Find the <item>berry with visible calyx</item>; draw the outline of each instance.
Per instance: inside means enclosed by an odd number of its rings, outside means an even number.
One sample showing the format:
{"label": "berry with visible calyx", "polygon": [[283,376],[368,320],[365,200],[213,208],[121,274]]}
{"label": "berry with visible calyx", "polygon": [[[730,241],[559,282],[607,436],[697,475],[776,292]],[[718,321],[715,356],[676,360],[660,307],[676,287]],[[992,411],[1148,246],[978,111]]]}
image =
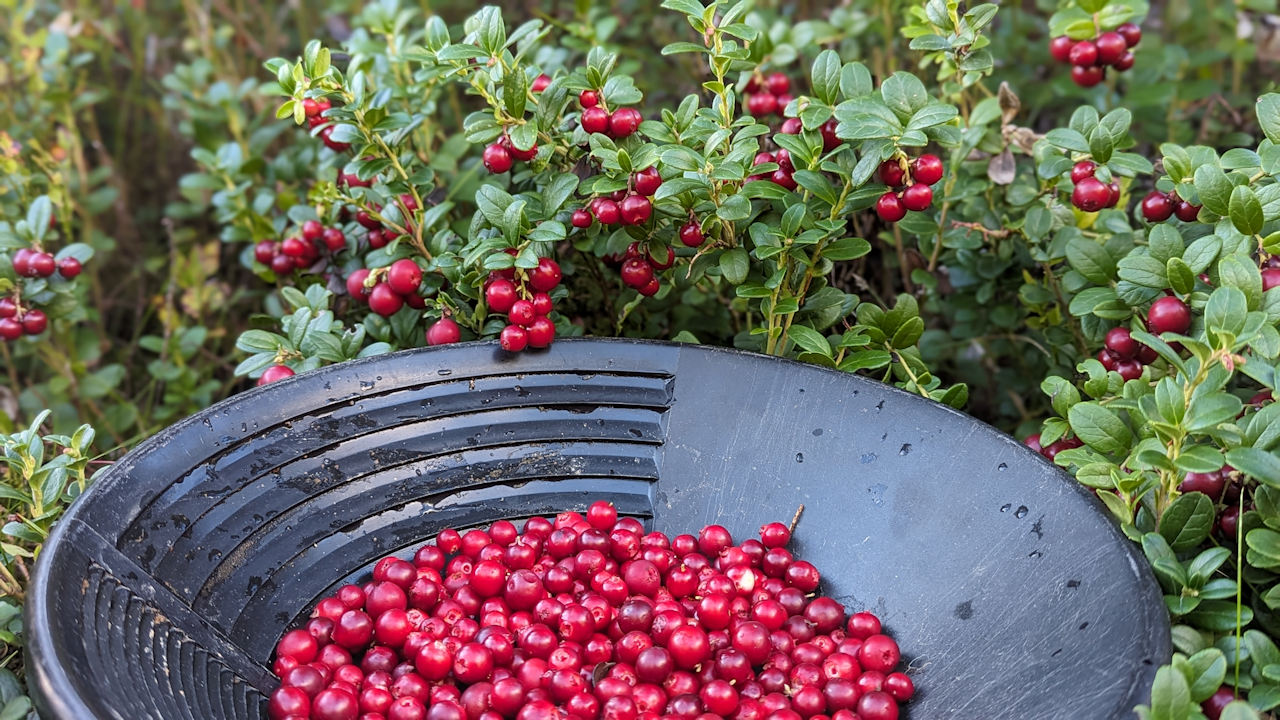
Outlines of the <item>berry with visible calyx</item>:
{"label": "berry with visible calyx", "polygon": [[1069,54],[1069,61],[1072,65],[1080,67],[1090,67],[1098,64],[1099,54],[1099,49],[1095,43],[1090,41],[1081,41],[1073,46]]}
{"label": "berry with visible calyx", "polygon": [[791,84],[790,80],[784,73],[778,72],[774,72],[767,76],[764,80],[765,89],[771,94],[777,96],[786,94],[790,92]]}
{"label": "berry with visible calyx", "polygon": [[517,288],[513,282],[504,278],[500,278],[491,282],[485,290],[485,303],[492,312],[505,313],[509,311],[518,298]]}
{"label": "berry with visible calyx", "polygon": [[779,132],[783,134],[794,135],[800,134],[803,129],[802,121],[798,118],[787,118],[781,125]]}
{"label": "berry with visible calyx", "polygon": [[1050,42],[1049,47],[1051,55],[1054,59],[1060,62],[1065,63],[1069,62],[1072,48],[1076,45],[1076,41],[1064,35],[1053,38]]}
{"label": "berry with visible calyx", "polygon": [[1195,222],[1202,207],[1194,205],[1189,202],[1184,200],[1180,200],[1175,207],[1174,212],[1175,216],[1180,220],[1184,222]]}
{"label": "berry with visible calyx", "polygon": [[636,132],[642,120],[642,116],[638,110],[628,107],[616,109],[609,117],[609,131],[612,136],[619,139],[628,137]]}
{"label": "berry with visible calyx", "polygon": [[624,261],[620,273],[623,281],[628,287],[640,288],[646,285],[654,276],[654,270],[651,264],[644,258],[634,257]]}
{"label": "berry with visible calyx", "polygon": [[1128,51],[1128,45],[1124,37],[1117,32],[1107,32],[1101,34],[1093,41],[1097,51],[1097,63],[1107,65],[1115,65]]}
{"label": "berry with visible calyx", "polygon": [[944,167],[941,159],[935,155],[925,153],[911,162],[911,177],[917,183],[931,186],[940,181],[944,174]]}
{"label": "berry with visible calyx", "polygon": [[1071,180],[1073,184],[1078,184],[1083,180],[1094,176],[1096,169],[1096,164],[1091,161],[1079,161],[1072,167],[1071,174]]}
{"label": "berry with visible calyx", "polygon": [[584,131],[590,134],[601,133],[608,133],[610,125],[610,114],[604,109],[593,105],[584,109],[581,115],[581,124]]}
{"label": "berry with visible calyx", "polygon": [[531,84],[531,91],[535,93],[540,93],[546,89],[551,82],[551,77],[544,73],[535,77]]}
{"label": "berry with visible calyx", "polygon": [[644,196],[653,196],[662,184],[662,179],[656,167],[652,166],[635,174],[633,178],[633,185],[636,192]]}
{"label": "berry with visible calyx", "polygon": [[389,317],[399,311],[404,305],[404,298],[385,282],[379,282],[370,290],[368,301],[370,309],[374,312],[384,317]]}
{"label": "berry with visible calyx", "polygon": [[695,220],[689,220],[679,229],[679,236],[681,243],[688,247],[699,247],[704,241],[704,236],[699,222]]}
{"label": "berry with visible calyx", "polygon": [[1123,56],[1112,65],[1118,71],[1123,72],[1132,68],[1136,59],[1133,52],[1126,52]]}
{"label": "berry with visible calyx", "polygon": [[57,269],[59,274],[64,278],[71,279],[79,275],[82,271],[82,265],[80,261],[74,257],[66,257],[58,263]]}
{"label": "berry with visible calyx", "polygon": [[611,226],[616,225],[621,222],[622,218],[621,210],[617,202],[606,198],[599,198],[593,206],[593,210],[596,218],[603,224],[607,226]]}
{"label": "berry with visible calyx", "polygon": [[572,213],[571,220],[572,227],[583,229],[590,227],[593,221],[593,217],[589,211],[580,207]]}
{"label": "berry with visible calyx", "polygon": [[44,332],[47,327],[48,321],[47,315],[44,312],[37,309],[31,309],[24,314],[21,322],[23,330],[27,335],[38,335]]}
{"label": "berry with visible calyx", "polygon": [[905,217],[907,210],[902,201],[895,192],[890,191],[882,195],[877,201],[875,207],[876,212],[880,219],[885,222],[892,223],[898,222]]}
{"label": "berry with visible calyx", "polygon": [[1168,195],[1157,190],[1153,190],[1145,196],[1141,204],[1142,216],[1149,222],[1163,222],[1173,216],[1175,204]]}
{"label": "berry with visible calyx", "polygon": [[1084,179],[1076,185],[1072,193],[1072,202],[1078,209],[1088,212],[1096,212],[1104,208],[1110,199],[1111,193],[1107,185],[1092,177]]}
{"label": "berry with visible calyx", "polygon": [[778,108],[777,98],[771,94],[765,93],[756,93],[748,97],[746,103],[746,108],[749,114],[757,118],[763,117],[776,113]]}
{"label": "berry with visible calyx", "polygon": [[524,350],[528,345],[528,333],[525,328],[520,327],[516,325],[507,325],[500,333],[499,338],[500,346],[505,350],[512,352],[518,352]]}
{"label": "berry with visible calyx", "polygon": [[1122,359],[1134,359],[1139,351],[1139,343],[1133,339],[1128,328],[1118,327],[1110,330],[1106,335],[1104,343],[1108,349],[1115,353]]}
{"label": "berry with visible calyx", "polygon": [[537,348],[543,348],[549,346],[555,337],[555,325],[547,316],[537,316],[529,324],[527,330],[528,343],[530,347]]}
{"label": "berry with visible calyx", "polygon": [[900,188],[905,184],[906,174],[899,161],[895,159],[883,161],[879,168],[879,177],[884,184],[892,188]]}
{"label": "berry with visible calyx", "polygon": [[623,223],[629,225],[639,225],[650,219],[652,212],[652,204],[649,199],[641,195],[632,194],[626,197],[620,205],[621,218]]}
{"label": "berry with visible calyx", "polygon": [[1087,88],[1095,86],[1102,82],[1105,77],[1105,68],[1093,66],[1089,67],[1076,65],[1072,67],[1071,76],[1072,79],[1078,86]]}
{"label": "berry with visible calyx", "polygon": [[509,171],[513,165],[513,159],[511,153],[499,143],[493,143],[485,148],[482,157],[485,168],[490,172],[496,174],[501,174]]}
{"label": "berry with visible calyx", "polygon": [[547,257],[539,258],[538,265],[529,272],[529,284],[535,291],[548,292],[560,283],[562,276],[560,267],[554,259]]}
{"label": "berry with visible calyx", "polygon": [[387,283],[393,291],[401,295],[408,295],[416,292],[422,280],[422,272],[420,267],[412,260],[408,258],[403,258],[396,261],[389,267],[386,278]]}
{"label": "berry with visible calyx", "polygon": [[264,385],[291,377],[296,373],[287,366],[278,364],[269,367],[263,371],[256,384],[260,386]]}
{"label": "berry with visible calyx", "polygon": [[932,203],[933,193],[929,185],[922,183],[915,183],[907,188],[902,195],[902,204],[907,210],[916,211],[923,211],[928,209]]}
{"label": "berry with visible calyx", "polygon": [[8,341],[16,340],[22,337],[23,333],[23,326],[19,321],[13,318],[6,317],[0,319],[0,339]]}
{"label": "berry with visible calyx", "polygon": [[449,317],[445,317],[438,320],[429,327],[426,334],[426,340],[429,346],[433,346],[456,343],[460,340],[461,335],[459,325]]}
{"label": "berry with visible calyx", "polygon": [[1133,23],[1124,23],[1117,28],[1116,32],[1124,38],[1128,47],[1131,48],[1137,45],[1140,41],[1142,37],[1142,32],[1140,27]]}
{"label": "berry with visible calyx", "polygon": [[1264,292],[1276,287],[1280,287],[1280,268],[1269,267],[1261,271],[1262,281],[1262,285]]}
{"label": "berry with visible calyx", "polygon": [[1179,298],[1171,296],[1166,296],[1158,299],[1153,303],[1148,312],[1147,324],[1150,332],[1157,335],[1167,332],[1182,334],[1189,329],[1191,322],[1191,315],[1189,307]]}

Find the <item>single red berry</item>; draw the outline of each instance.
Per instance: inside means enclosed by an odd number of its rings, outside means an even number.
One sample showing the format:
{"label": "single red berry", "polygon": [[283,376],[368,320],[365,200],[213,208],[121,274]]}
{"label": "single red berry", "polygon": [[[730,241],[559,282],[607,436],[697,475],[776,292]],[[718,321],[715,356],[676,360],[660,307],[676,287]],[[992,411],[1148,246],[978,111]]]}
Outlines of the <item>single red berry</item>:
{"label": "single red berry", "polygon": [[1220,471],[1205,473],[1188,472],[1178,487],[1179,491],[1184,493],[1193,492],[1200,492],[1206,495],[1216,502],[1220,499],[1226,484],[1226,479]]}
{"label": "single red berry", "polygon": [[1104,348],[1100,350],[1097,356],[1098,360],[1108,372],[1117,370],[1121,360],[1115,352]]}
{"label": "single red berry", "polygon": [[1113,67],[1118,71],[1123,72],[1132,68],[1135,63],[1136,59],[1133,52],[1130,51],[1125,53],[1122,57],[1113,64]]}
{"label": "single red berry", "polygon": [[401,295],[408,295],[416,292],[422,280],[422,270],[412,259],[404,258],[395,261],[389,268],[385,279],[392,290]]}
{"label": "single red berry", "polygon": [[642,195],[633,194],[628,196],[622,201],[620,208],[622,223],[629,225],[638,225],[648,221],[652,213],[652,204],[650,200]]}
{"label": "single red berry", "polygon": [[785,524],[778,522],[773,522],[762,526],[760,529],[761,543],[767,548],[784,547],[790,542],[791,536],[790,530]]}
{"label": "single red berry", "polygon": [[777,96],[784,95],[790,92],[791,84],[790,80],[784,73],[778,72],[774,72],[767,76],[764,81],[765,88],[773,95]]}
{"label": "single red berry", "polygon": [[53,255],[46,252],[35,252],[30,257],[28,264],[29,271],[27,276],[40,277],[49,277],[56,271],[57,265]]}
{"label": "single red berry", "polygon": [[890,191],[882,195],[877,201],[875,208],[877,214],[882,221],[890,223],[895,223],[901,220],[905,217],[907,210],[902,201],[895,192]]}
{"label": "single red berry", "polygon": [[1174,212],[1175,216],[1180,220],[1184,222],[1195,222],[1202,207],[1194,205],[1189,202],[1184,200],[1180,200],[1175,207]]}
{"label": "single red berry", "polygon": [[593,207],[594,213],[597,219],[603,224],[607,226],[611,226],[616,225],[622,221],[622,217],[621,210],[617,202],[606,198],[600,198]]}
{"label": "single red berry", "polygon": [[12,318],[16,316],[18,308],[17,304],[11,297],[2,297],[0,300],[0,318]]}
{"label": "single red berry", "polygon": [[1218,531],[1221,536],[1229,538],[1235,538],[1237,533],[1240,510],[1237,506],[1229,506],[1222,511],[1218,518]]}
{"label": "single red berry", "polygon": [[513,165],[513,159],[511,153],[499,143],[495,143],[486,147],[483,153],[483,164],[491,173],[498,174],[505,173],[509,171]]}
{"label": "single red berry", "polygon": [[645,258],[630,258],[624,262],[620,271],[623,282],[630,287],[637,288],[645,286],[654,276],[653,266]]}
{"label": "single red berry", "polygon": [[20,276],[30,276],[30,258],[35,252],[29,248],[20,248],[14,254],[12,258],[12,265],[16,273]]}
{"label": "single red berry", "polygon": [[323,225],[318,220],[307,220],[302,223],[301,229],[302,237],[309,242],[313,242],[321,239],[324,229]]}
{"label": "single red berry", "polygon": [[307,118],[317,117],[322,111],[320,104],[314,98],[305,98],[303,102],[304,113]]}
{"label": "single red berry", "polygon": [[311,720],[357,720],[359,712],[358,705],[355,695],[344,689],[330,687],[322,691],[312,700]]}
{"label": "single red berry", "polygon": [[1126,381],[1137,379],[1141,377],[1143,365],[1136,360],[1121,360],[1116,363],[1115,371]]}
{"label": "single red berry", "polygon": [[879,168],[879,177],[884,184],[892,188],[899,188],[905,185],[906,178],[906,174],[900,162],[896,159],[891,159],[883,162]]}
{"label": "single red berry", "polygon": [[1125,39],[1127,46],[1131,48],[1137,45],[1140,41],[1142,37],[1142,32],[1140,27],[1133,23],[1124,23],[1115,30]]}
{"label": "single red berry", "polygon": [[1069,62],[1071,50],[1075,46],[1076,42],[1070,38],[1064,35],[1053,38],[1050,42],[1049,47],[1051,55],[1056,61],[1064,63]]}
{"label": "single red berry", "polygon": [[386,246],[389,242],[389,235],[388,231],[380,230],[370,230],[365,237],[371,249],[379,249]]}
{"label": "single red berry", "polygon": [[911,177],[917,183],[931,186],[940,181],[944,174],[944,167],[941,159],[935,155],[925,154],[912,161],[911,166]]}
{"label": "single red berry", "polygon": [[320,137],[325,146],[336,152],[344,152],[350,148],[350,144],[332,139],[332,135],[335,129],[335,125],[330,125],[320,130]]}
{"label": "single red berry", "polygon": [[535,318],[535,312],[531,301],[523,299],[519,299],[514,302],[508,313],[508,316],[511,323],[522,326],[526,326]]}
{"label": "single red berry", "polygon": [[285,255],[292,258],[301,258],[308,254],[308,246],[302,239],[295,237],[288,237],[281,244],[281,252]]}
{"label": "single red berry", "polygon": [[1076,65],[1072,67],[1071,76],[1072,79],[1078,86],[1087,88],[1095,86],[1102,82],[1105,77],[1105,68],[1093,66],[1089,67]]}
{"label": "single red berry", "polygon": [[1097,63],[1105,65],[1112,65],[1119,61],[1128,50],[1128,46],[1124,37],[1117,32],[1106,32],[1098,36],[1094,41],[1097,52]]}
{"label": "single red berry", "polygon": [[386,282],[379,282],[371,289],[368,300],[370,309],[374,312],[385,317],[389,317],[399,311],[404,305],[404,298],[398,293]]}
{"label": "single red berry", "polygon": [[1069,54],[1069,60],[1071,64],[1080,67],[1091,67],[1097,64],[1099,56],[1099,50],[1096,44],[1090,41],[1081,41],[1073,46]]}
{"label": "single red berry", "polygon": [[0,339],[10,341],[19,339],[23,334],[23,328],[20,322],[13,318],[6,317],[0,319]]}
{"label": "single red berry", "polygon": [[1090,178],[1094,176],[1096,169],[1096,163],[1086,160],[1077,163],[1072,167],[1071,174],[1071,180],[1073,184],[1078,184],[1086,178]]}
{"label": "single red berry", "polygon": [[899,709],[897,703],[891,695],[882,691],[873,691],[861,696],[857,701],[856,710],[861,720],[899,720]]}
{"label": "single red berry", "polygon": [[592,105],[583,110],[581,117],[581,123],[584,131],[590,134],[599,133],[608,133],[610,124],[610,116],[609,112],[602,108]]}
{"label": "single red berry", "polygon": [[1029,448],[1038,453],[1040,453],[1043,449],[1040,441],[1041,437],[1039,433],[1036,433],[1025,438],[1023,442]]}
{"label": "single red berry", "polygon": [[501,332],[499,338],[500,346],[505,350],[512,352],[518,352],[524,350],[528,344],[528,334],[525,329],[516,325],[507,325]]}
{"label": "single red berry", "polygon": [[545,292],[538,292],[533,295],[531,299],[534,309],[535,314],[539,316],[544,316],[549,314],[553,308],[553,302],[549,294]]}
{"label": "single red berry", "polygon": [[324,230],[322,237],[323,242],[330,252],[338,252],[346,247],[346,239],[344,234],[339,228],[328,228]]}
{"label": "single red berry", "polygon": [[1150,223],[1162,222],[1169,219],[1173,214],[1175,206],[1167,194],[1154,189],[1145,196],[1141,204],[1142,216]]}
{"label": "single red berry", "polygon": [[787,118],[781,125],[779,132],[783,134],[794,135],[800,134],[803,129],[802,121],[798,118]]}
{"label": "single red berry", "polygon": [[293,370],[287,366],[278,364],[269,367],[264,371],[257,382],[258,387],[290,377],[295,374]]}
{"label": "single red berry", "polygon": [[593,221],[593,217],[589,211],[583,208],[579,208],[573,212],[571,219],[572,226],[582,229],[590,227]]}
{"label": "single red berry", "polygon": [[485,290],[485,302],[491,312],[508,313],[518,298],[517,288],[513,282],[504,278],[500,278],[491,282]]}
{"label": "single red berry", "polygon": [[769,178],[771,182],[788,190],[794,190],[798,187],[798,183],[794,179],[794,172],[782,167],[770,174]]}
{"label": "single red berry", "polygon": [[674,249],[670,247],[666,247],[662,260],[658,260],[651,253],[648,257],[649,262],[654,266],[656,270],[664,270],[668,269],[674,265],[676,257]]}
{"label": "single red berry", "polygon": [[362,302],[367,302],[370,290],[364,284],[370,274],[370,270],[362,268],[352,272],[346,279],[346,285],[348,293],[354,298]]}
{"label": "single red berry", "polygon": [[1280,287],[1280,268],[1269,267],[1261,271],[1262,281],[1262,285],[1264,292],[1276,287]]}
{"label": "single red berry", "polygon": [[902,204],[907,210],[918,211],[923,211],[928,209],[932,203],[933,193],[931,188],[927,185],[923,183],[915,183],[907,188],[903,193],[902,198]]}
{"label": "single red berry", "polygon": [[527,331],[529,345],[534,348],[543,348],[549,346],[555,337],[555,325],[546,315],[536,317],[528,326]]}
{"label": "single red berry", "polygon": [[689,220],[679,229],[679,237],[682,243],[688,247],[699,247],[704,241],[704,237],[699,222],[695,220]]}
{"label": "single red berry", "polygon": [[635,191],[641,195],[646,196],[653,196],[661,185],[662,179],[655,165],[636,173],[633,177],[633,183]]}
{"label": "single red berry", "polygon": [[619,139],[627,137],[636,132],[642,120],[640,112],[634,108],[624,107],[616,109],[610,116],[609,123],[609,129],[612,136]]}
{"label": "single red berry", "polygon": [[1132,337],[1129,329],[1124,327],[1116,327],[1107,332],[1105,339],[1105,344],[1108,349],[1114,352],[1122,359],[1131,359],[1137,356],[1140,345]]}
{"label": "single red berry", "polygon": [[73,257],[66,257],[58,263],[57,269],[60,275],[66,279],[70,279],[79,275],[82,270],[82,265],[80,261]]}
{"label": "single red berry", "polygon": [[432,346],[455,343],[459,341],[461,336],[460,329],[457,323],[450,318],[445,317],[438,320],[429,327],[426,334],[427,345]]}
{"label": "single red berry", "polygon": [[538,265],[529,272],[529,283],[535,291],[548,292],[560,283],[562,276],[560,267],[554,259],[547,257],[539,259]]}
{"label": "single red berry", "polygon": [[1149,309],[1147,323],[1151,333],[1159,335],[1165,332],[1184,333],[1189,329],[1191,322],[1191,315],[1189,307],[1180,299],[1170,296],[1165,296],[1156,300]]}
{"label": "single red berry", "polygon": [[277,275],[284,275],[292,272],[295,268],[295,259],[283,254],[279,254],[272,258],[270,265],[272,271]]}
{"label": "single red berry", "polygon": [[1072,203],[1078,208],[1087,212],[1096,212],[1104,208],[1109,200],[1111,194],[1108,186],[1095,178],[1089,177],[1076,184],[1072,194]]}
{"label": "single red berry", "polygon": [[48,321],[48,317],[43,311],[36,309],[30,309],[24,315],[22,319],[22,327],[24,332],[28,335],[38,335],[44,332],[47,327]]}
{"label": "single red berry", "polygon": [[270,720],[291,720],[312,717],[312,705],[311,698],[306,691],[299,687],[283,686],[273,691],[268,701],[267,713]]}
{"label": "single red berry", "polygon": [[660,279],[655,275],[642,287],[638,288],[638,292],[645,297],[651,297],[657,294],[661,287]]}
{"label": "single red berry", "polygon": [[1113,180],[1113,181],[1107,184],[1109,194],[1106,206],[1108,208],[1113,208],[1117,206],[1121,197],[1121,189],[1119,183]]}
{"label": "single red berry", "polygon": [[597,106],[599,102],[599,96],[598,91],[587,89],[581,91],[579,95],[579,102],[582,108],[593,108]]}
{"label": "single red berry", "polygon": [[358,210],[355,216],[356,220],[360,225],[369,230],[380,230],[382,227],[380,220],[376,219],[371,213],[366,210]]}
{"label": "single red berry", "polygon": [[544,73],[535,77],[531,84],[531,90],[535,93],[540,93],[548,87],[552,78]]}
{"label": "single red berry", "polygon": [[746,109],[753,117],[760,118],[776,113],[778,110],[777,98],[770,94],[762,92],[749,95],[746,99]]}

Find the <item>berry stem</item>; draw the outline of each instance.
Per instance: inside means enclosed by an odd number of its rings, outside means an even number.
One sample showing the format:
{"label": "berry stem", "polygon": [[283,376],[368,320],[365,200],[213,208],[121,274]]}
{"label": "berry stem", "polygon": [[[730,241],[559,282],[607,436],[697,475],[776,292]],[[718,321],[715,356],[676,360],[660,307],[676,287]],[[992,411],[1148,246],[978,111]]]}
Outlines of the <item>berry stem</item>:
{"label": "berry stem", "polygon": [[788,526],[788,530],[793,533],[803,513],[805,506],[801,503],[798,507]]}

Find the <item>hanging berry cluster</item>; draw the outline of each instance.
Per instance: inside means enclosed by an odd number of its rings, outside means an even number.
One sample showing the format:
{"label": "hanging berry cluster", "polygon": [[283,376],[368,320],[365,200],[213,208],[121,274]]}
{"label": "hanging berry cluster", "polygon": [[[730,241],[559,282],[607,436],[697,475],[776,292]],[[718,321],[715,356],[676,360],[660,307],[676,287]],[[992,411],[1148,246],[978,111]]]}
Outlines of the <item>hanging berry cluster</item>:
{"label": "hanging berry cluster", "polygon": [[745,107],[748,113],[756,118],[763,118],[770,115],[781,115],[785,109],[792,101],[794,97],[790,94],[791,82],[787,75],[781,72],[774,72],[766,76],[752,75],[745,88]]}
{"label": "hanging berry cluster", "polygon": [[891,189],[876,201],[875,209],[881,220],[888,223],[895,223],[903,219],[908,211],[925,211],[931,206],[933,197],[932,185],[940,181],[944,173],[942,161],[936,155],[924,154],[908,162],[901,156],[885,161],[879,168],[880,180]]}
{"label": "hanging berry cluster", "polygon": [[1167,221],[1170,217],[1175,217],[1184,222],[1195,222],[1199,213],[1202,208],[1180,198],[1175,191],[1167,193],[1158,190],[1154,190],[1145,196],[1141,204],[1142,216],[1149,222],[1155,223]]}
{"label": "hanging berry cluster", "polygon": [[351,273],[346,280],[347,289],[353,299],[366,303],[373,312],[384,317],[390,317],[406,305],[415,309],[425,309],[425,301],[419,291],[423,276],[421,268],[413,259],[401,258],[386,268],[368,269],[363,267]]}
{"label": "hanging berry cluster", "polygon": [[638,110],[630,107],[618,107],[611,112],[601,104],[601,91],[594,89],[586,89],[579,93],[579,103],[583,109],[580,120],[583,130],[590,134],[599,133],[616,140],[631,136],[637,131],[643,118]]}
{"label": "hanging berry cluster", "polygon": [[1139,42],[1142,36],[1141,29],[1134,23],[1124,23],[1113,31],[1100,33],[1094,38],[1077,41],[1065,36],[1054,37],[1050,43],[1050,51],[1055,60],[1072,65],[1071,78],[1080,87],[1094,87],[1105,79],[1106,68],[1111,67],[1122,73],[1132,67],[1135,59],[1132,50]]}
{"label": "hanging berry cluster", "polygon": [[346,236],[339,227],[324,227],[318,220],[307,220],[302,224],[298,235],[288,237],[281,241],[262,240],[254,246],[254,257],[257,262],[267,266],[278,276],[286,275],[296,270],[304,270],[315,265],[325,252],[335,254],[346,248]]}
{"label": "hanging berry cluster", "polygon": [[[38,336],[47,330],[49,319],[44,311],[33,306],[32,302],[23,300],[20,286],[15,286],[12,296],[0,297],[0,340],[13,341],[25,336]],[[78,276],[82,271],[82,264],[77,258],[69,255],[59,260],[52,254],[37,247],[17,249],[12,256],[12,268],[20,278],[50,280],[56,275],[62,280],[68,281]]]}
{"label": "hanging berry cluster", "polygon": [[555,324],[548,316],[555,307],[549,292],[559,285],[563,274],[555,259],[544,257],[539,259],[537,266],[527,271],[511,268],[492,272],[484,290],[485,301],[490,311],[508,314],[508,323],[499,333],[499,342],[502,348],[511,352],[520,352],[528,347],[543,348],[550,345],[556,334]]}
{"label": "hanging berry cluster", "polygon": [[1073,206],[1085,212],[1097,212],[1103,209],[1116,207],[1121,197],[1121,189],[1117,181],[1113,180],[1106,184],[1096,177],[1097,165],[1091,161],[1085,160],[1076,163],[1071,170],[1070,177],[1074,185],[1071,198]]}

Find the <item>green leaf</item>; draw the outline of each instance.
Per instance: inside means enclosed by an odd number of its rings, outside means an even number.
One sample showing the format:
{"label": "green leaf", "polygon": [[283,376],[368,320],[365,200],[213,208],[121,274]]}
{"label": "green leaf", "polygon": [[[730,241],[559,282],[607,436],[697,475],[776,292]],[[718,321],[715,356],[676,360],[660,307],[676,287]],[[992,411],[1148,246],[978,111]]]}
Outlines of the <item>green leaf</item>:
{"label": "green leaf", "polygon": [[1067,128],[1058,128],[1049,131],[1045,136],[1045,140],[1055,146],[1067,150],[1084,153],[1090,151],[1088,141],[1080,132]]}
{"label": "green leaf", "polygon": [[1163,666],[1157,670],[1155,681],[1152,687],[1151,704],[1151,720],[1188,720],[1191,710],[1191,693],[1186,679],[1181,672],[1171,666]]}
{"label": "green leaf", "polygon": [[720,258],[720,266],[722,274],[728,282],[734,285],[741,284],[746,278],[749,271],[749,258],[746,250],[741,248],[733,248],[723,253]]}
{"label": "green leaf", "polygon": [[1101,285],[1109,283],[1116,268],[1116,264],[1107,249],[1095,241],[1076,234],[1068,241],[1066,249],[1066,257],[1073,268],[1091,282]]}
{"label": "green leaf", "polygon": [[1280,459],[1275,454],[1251,447],[1239,447],[1227,451],[1226,459],[1229,464],[1244,473],[1270,486],[1280,488]]}
{"label": "green leaf", "polygon": [[1207,538],[1213,527],[1215,516],[1214,504],[1206,495],[1196,492],[1181,495],[1166,509],[1159,522],[1158,530],[1175,552],[1182,552],[1195,548]]}
{"label": "green leaf", "polygon": [[935,103],[923,107],[912,115],[906,126],[907,130],[921,130],[946,123],[958,115],[958,110],[953,106],[940,103]]}
{"label": "green leaf", "polygon": [[1205,327],[1212,332],[1225,333],[1236,335],[1244,328],[1248,311],[1248,303],[1244,292],[1238,288],[1232,287],[1218,287],[1210,296],[1206,304],[1204,312]]}
{"label": "green leaf", "polygon": [[1068,415],[1069,423],[1079,439],[1095,450],[1105,454],[1127,451],[1133,440],[1132,431],[1113,412],[1095,402],[1082,402],[1073,406]]}
{"label": "green leaf", "polygon": [[829,105],[837,104],[841,69],[841,63],[838,53],[829,49],[820,53],[814,60],[811,71],[813,93],[823,102]]}
{"label": "green leaf", "polygon": [[1218,166],[1211,164],[1202,164],[1194,171],[1194,182],[1196,191],[1203,206],[1218,215],[1227,215],[1229,210],[1229,204],[1233,186],[1230,181]]}
{"label": "green leaf", "polygon": [[1118,261],[1118,274],[1121,279],[1145,287],[1156,289],[1163,289],[1168,287],[1168,282],[1165,264],[1151,256],[1133,253]]}
{"label": "green leaf", "polygon": [[1267,138],[1273,143],[1280,145],[1280,94],[1270,93],[1257,98],[1256,112],[1260,127]]}
{"label": "green leaf", "polygon": [[1225,680],[1228,664],[1222,651],[1215,648],[1207,648],[1194,654],[1187,659],[1187,665],[1193,674],[1188,680],[1190,684],[1190,698],[1192,703],[1200,703],[1206,700],[1216,692]]}
{"label": "green leaf", "polygon": [[1252,189],[1244,185],[1234,187],[1231,193],[1229,203],[1229,216],[1233,225],[1242,233],[1248,235],[1260,233],[1264,225],[1264,219],[1262,206]]}
{"label": "green leaf", "polygon": [[37,242],[41,240],[49,229],[51,224],[53,207],[48,195],[43,195],[35,199],[28,209],[26,216],[27,226],[33,237]]}
{"label": "green leaf", "polygon": [[1259,715],[1248,702],[1241,700],[1235,700],[1227,705],[1219,716],[1219,720],[1259,720]]}
{"label": "green leaf", "polygon": [[839,85],[841,95],[848,99],[862,97],[871,93],[874,88],[872,77],[867,67],[859,62],[848,62],[841,70]]}
{"label": "green leaf", "polygon": [[884,80],[881,85],[881,94],[885,104],[903,121],[910,117],[929,102],[929,95],[922,82],[915,75],[899,71]]}
{"label": "green leaf", "polygon": [[808,327],[801,325],[792,325],[787,331],[787,336],[798,346],[808,352],[822,355],[828,358],[834,357],[830,344],[822,334]]}
{"label": "green leaf", "polygon": [[1064,378],[1056,376],[1049,376],[1041,384],[1041,389],[1050,399],[1055,412],[1061,417],[1067,417],[1070,408],[1082,400],[1077,388]]}
{"label": "green leaf", "polygon": [[1115,139],[1105,125],[1100,124],[1093,129],[1089,136],[1089,151],[1095,161],[1101,163],[1107,162],[1110,158],[1115,146]]}

